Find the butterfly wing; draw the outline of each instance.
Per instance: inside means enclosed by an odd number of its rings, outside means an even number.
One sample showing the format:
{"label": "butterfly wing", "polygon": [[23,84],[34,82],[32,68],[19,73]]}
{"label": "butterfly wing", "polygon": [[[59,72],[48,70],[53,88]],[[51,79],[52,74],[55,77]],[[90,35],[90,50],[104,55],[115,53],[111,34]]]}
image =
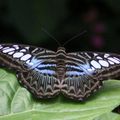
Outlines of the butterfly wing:
{"label": "butterfly wing", "polygon": [[57,95],[59,92],[60,91],[58,87],[59,80],[56,77],[56,65],[55,56],[55,52],[42,48],[38,48],[33,46],[23,45],[4,44],[1,44],[0,47],[0,60],[1,66],[9,68],[14,70],[17,72],[17,76],[19,81],[21,85],[29,90],[32,94],[38,98],[51,98]]}
{"label": "butterfly wing", "polygon": [[105,80],[115,78],[120,76],[120,55],[115,54],[103,53],[97,52],[99,53],[89,52],[80,52],[76,53],[68,53],[66,61],[66,72],[65,79],[63,82],[63,84],[62,91],[64,95],[72,99],[81,100],[82,100],[91,95],[91,93],[97,91],[102,85],[102,81]]}

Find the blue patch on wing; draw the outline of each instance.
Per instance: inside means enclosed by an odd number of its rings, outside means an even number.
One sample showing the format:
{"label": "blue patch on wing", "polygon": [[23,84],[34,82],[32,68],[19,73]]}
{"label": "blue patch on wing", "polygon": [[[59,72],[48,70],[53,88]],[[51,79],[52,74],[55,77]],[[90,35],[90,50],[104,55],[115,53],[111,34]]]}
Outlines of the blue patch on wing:
{"label": "blue patch on wing", "polygon": [[36,59],[34,56],[31,60],[26,61],[27,66],[31,68],[29,69],[33,69],[40,65],[43,61],[43,60]]}
{"label": "blue patch on wing", "polygon": [[50,67],[56,67],[56,65],[54,64],[44,64],[44,60],[36,59],[38,58],[33,57],[31,60],[30,62],[30,60],[26,62],[27,66],[31,69],[33,69],[39,72],[40,73],[45,74],[54,75],[55,73],[55,71],[47,68]]}
{"label": "blue patch on wing", "polygon": [[95,69],[91,67],[89,63],[85,63],[87,64],[81,64],[77,66],[78,65],[66,65],[67,70],[66,73],[67,76],[78,76],[87,74],[90,75],[94,73]]}
{"label": "blue patch on wing", "polygon": [[54,75],[55,73],[55,71],[53,70],[46,70],[48,69],[43,70],[35,69],[41,73],[45,74]]}
{"label": "blue patch on wing", "polygon": [[71,71],[67,71],[66,74],[66,75],[71,76],[77,76],[85,74],[84,72]]}
{"label": "blue patch on wing", "polygon": [[38,68],[42,68],[45,67],[43,68],[48,67],[56,67],[56,65],[54,64],[42,64],[38,65]]}

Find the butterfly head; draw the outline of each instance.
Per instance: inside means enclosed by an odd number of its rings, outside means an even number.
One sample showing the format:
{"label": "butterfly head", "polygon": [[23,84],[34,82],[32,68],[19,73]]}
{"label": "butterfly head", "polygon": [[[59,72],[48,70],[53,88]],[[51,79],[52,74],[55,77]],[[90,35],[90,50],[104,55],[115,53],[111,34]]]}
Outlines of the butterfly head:
{"label": "butterfly head", "polygon": [[63,47],[58,47],[57,52],[63,51],[64,52],[67,50]]}

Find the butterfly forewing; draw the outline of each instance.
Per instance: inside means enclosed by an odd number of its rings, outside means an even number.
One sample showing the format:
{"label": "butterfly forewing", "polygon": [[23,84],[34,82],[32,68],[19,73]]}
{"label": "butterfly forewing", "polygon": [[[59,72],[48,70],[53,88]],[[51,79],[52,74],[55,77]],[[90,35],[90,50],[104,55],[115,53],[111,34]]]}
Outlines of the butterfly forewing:
{"label": "butterfly forewing", "polygon": [[96,52],[98,53],[88,52],[87,53],[83,53],[81,54],[86,54],[86,58],[88,55],[88,59],[87,60],[91,67],[92,68],[88,70],[90,71],[94,71],[92,70],[96,71],[96,74],[99,78],[99,80],[104,80],[111,79],[119,77],[120,71],[120,55],[111,53],[104,53]]}
{"label": "butterfly forewing", "polygon": [[92,92],[94,92],[102,86],[102,81],[105,80],[114,78],[119,77],[120,73],[120,55],[108,53],[104,53],[84,52],[78,52],[74,53],[68,53],[66,59],[66,72],[65,79],[63,83],[63,87],[62,90],[63,94],[71,98],[71,99],[82,100],[87,97],[91,95]]}
{"label": "butterfly forewing", "polygon": [[58,94],[60,90],[58,88],[59,84],[58,86],[59,81],[56,77],[56,71],[55,73],[56,68],[55,53],[55,52],[41,48],[36,47],[32,46],[22,45],[2,44],[0,46],[0,62],[2,63],[1,65],[14,70],[17,71],[17,76],[20,83],[20,84],[26,88],[34,95],[38,98],[49,98],[53,97]]}

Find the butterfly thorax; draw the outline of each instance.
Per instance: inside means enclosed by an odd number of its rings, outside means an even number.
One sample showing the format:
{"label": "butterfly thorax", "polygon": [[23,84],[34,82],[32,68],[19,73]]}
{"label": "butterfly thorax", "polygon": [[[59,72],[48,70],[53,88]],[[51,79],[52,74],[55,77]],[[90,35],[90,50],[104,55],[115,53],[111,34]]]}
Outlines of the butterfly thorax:
{"label": "butterfly thorax", "polygon": [[65,68],[65,64],[66,56],[65,48],[63,47],[59,47],[56,53],[56,58],[57,66],[57,70],[56,68],[57,72],[56,71],[57,75],[57,76],[59,80],[63,80],[65,75],[65,70],[66,72]]}

